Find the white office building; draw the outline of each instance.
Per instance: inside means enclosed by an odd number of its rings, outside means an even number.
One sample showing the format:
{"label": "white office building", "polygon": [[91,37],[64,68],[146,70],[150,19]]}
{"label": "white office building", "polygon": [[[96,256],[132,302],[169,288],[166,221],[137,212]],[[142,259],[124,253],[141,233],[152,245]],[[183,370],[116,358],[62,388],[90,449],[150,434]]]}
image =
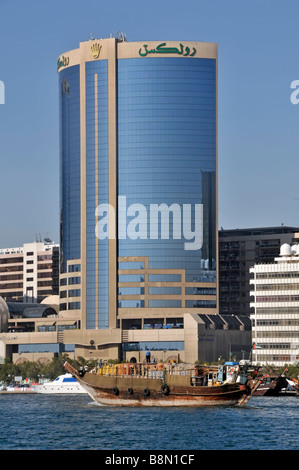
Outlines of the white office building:
{"label": "white office building", "polygon": [[250,317],[252,322],[253,360],[255,364],[266,364],[278,366],[299,362],[299,245],[293,245],[283,244],[280,250],[280,256],[274,259],[274,263],[264,264],[257,264],[249,270],[253,277],[250,282],[254,289],[251,293],[254,297],[254,301],[251,305],[255,311]]}

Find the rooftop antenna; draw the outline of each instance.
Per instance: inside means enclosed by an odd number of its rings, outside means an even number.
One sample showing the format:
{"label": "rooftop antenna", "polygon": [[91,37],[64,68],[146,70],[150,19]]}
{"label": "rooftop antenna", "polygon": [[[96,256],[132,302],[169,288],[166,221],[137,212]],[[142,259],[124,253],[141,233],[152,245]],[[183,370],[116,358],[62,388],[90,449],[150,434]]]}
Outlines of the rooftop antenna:
{"label": "rooftop antenna", "polygon": [[49,236],[48,232],[46,232],[46,237],[44,238],[44,242],[47,244],[53,244],[53,242],[51,238]]}
{"label": "rooftop antenna", "polygon": [[[125,42],[127,41],[126,36],[126,34],[121,31],[119,31],[115,33],[114,36],[117,39],[121,42]],[[112,33],[111,35],[110,33],[110,37],[113,37]]]}

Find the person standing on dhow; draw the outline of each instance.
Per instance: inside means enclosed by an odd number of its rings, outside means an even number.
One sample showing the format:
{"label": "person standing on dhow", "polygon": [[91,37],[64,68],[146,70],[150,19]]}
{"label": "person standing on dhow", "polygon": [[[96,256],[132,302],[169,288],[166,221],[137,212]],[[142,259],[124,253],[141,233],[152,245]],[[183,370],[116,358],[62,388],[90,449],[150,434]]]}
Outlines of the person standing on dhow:
{"label": "person standing on dhow", "polygon": [[146,353],[146,362],[149,363],[151,362],[151,354],[149,350],[147,350]]}

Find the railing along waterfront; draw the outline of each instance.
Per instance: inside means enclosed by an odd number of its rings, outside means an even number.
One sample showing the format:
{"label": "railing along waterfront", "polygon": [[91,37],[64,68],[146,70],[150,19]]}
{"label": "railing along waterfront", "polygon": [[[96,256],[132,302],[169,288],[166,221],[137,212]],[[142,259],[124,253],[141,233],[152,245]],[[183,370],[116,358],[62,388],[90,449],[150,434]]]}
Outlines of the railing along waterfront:
{"label": "railing along waterfront", "polygon": [[117,376],[124,377],[129,376],[139,378],[143,377],[160,379],[164,377],[165,373],[169,375],[194,375],[195,370],[194,366],[184,365],[178,368],[178,364],[173,364],[153,363],[149,364],[137,363],[126,363],[122,364],[105,364],[98,367],[92,371],[94,373],[98,375],[113,376]]}

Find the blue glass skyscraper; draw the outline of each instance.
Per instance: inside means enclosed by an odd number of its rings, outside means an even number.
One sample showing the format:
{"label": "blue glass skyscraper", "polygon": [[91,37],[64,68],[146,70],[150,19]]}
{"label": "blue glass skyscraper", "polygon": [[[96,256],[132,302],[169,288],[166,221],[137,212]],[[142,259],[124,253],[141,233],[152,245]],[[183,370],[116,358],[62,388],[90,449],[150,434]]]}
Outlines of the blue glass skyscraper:
{"label": "blue glass skyscraper", "polygon": [[112,38],[82,42],[79,48],[65,53],[58,58],[60,104],[61,210],[61,287],[60,310],[79,318],[81,329],[105,331],[137,329],[143,330],[184,326],[184,313],[217,313],[217,44],[191,42],[128,42]]}

